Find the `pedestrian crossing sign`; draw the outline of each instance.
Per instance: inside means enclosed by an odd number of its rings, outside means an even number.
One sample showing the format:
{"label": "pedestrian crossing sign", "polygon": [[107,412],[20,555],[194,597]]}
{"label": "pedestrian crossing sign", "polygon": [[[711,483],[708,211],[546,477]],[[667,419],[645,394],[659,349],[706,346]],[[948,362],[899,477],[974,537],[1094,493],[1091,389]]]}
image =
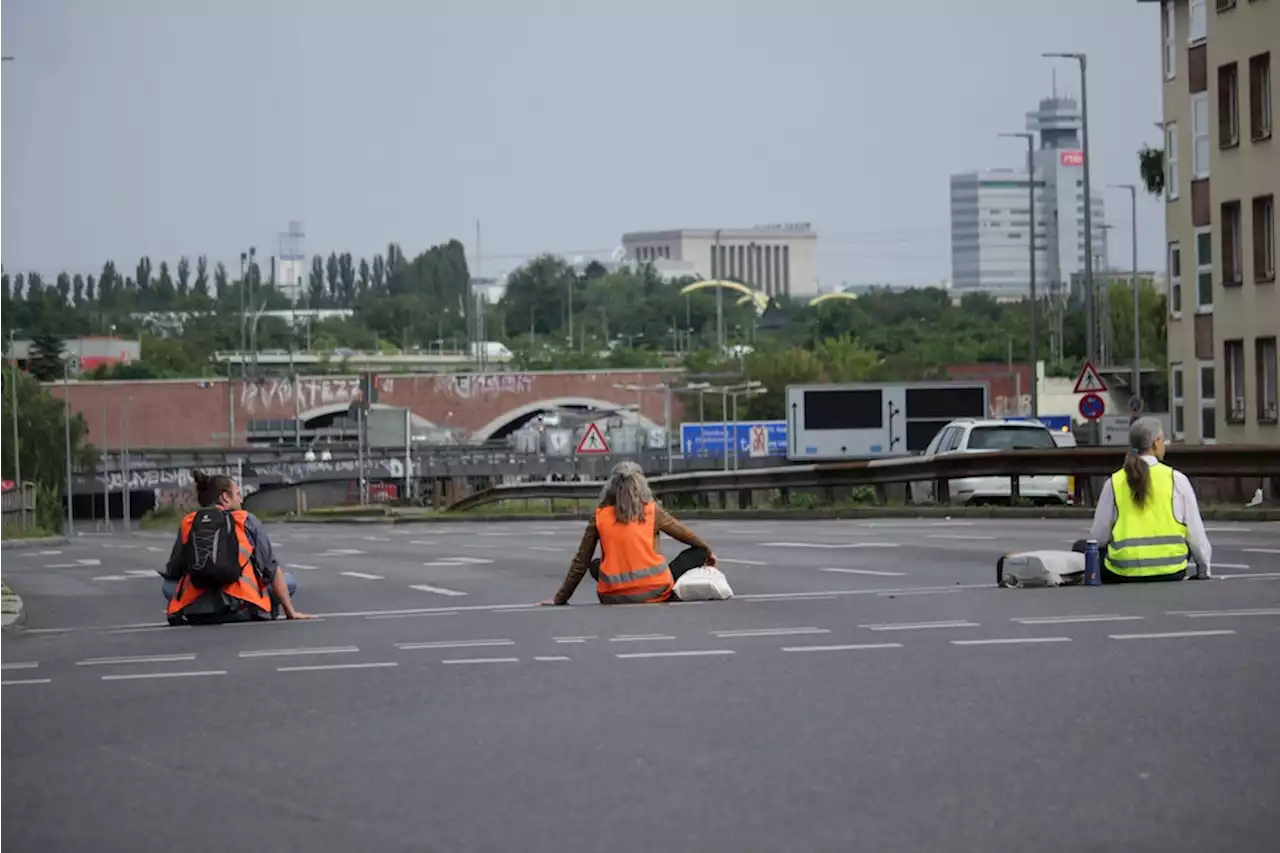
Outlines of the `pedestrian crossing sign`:
{"label": "pedestrian crossing sign", "polygon": [[1107,391],[1107,386],[1091,361],[1086,363],[1073,389],[1073,393],[1082,394],[1090,394],[1103,393]]}
{"label": "pedestrian crossing sign", "polygon": [[577,454],[609,454],[609,446],[604,436],[596,423],[590,423],[576,449]]}

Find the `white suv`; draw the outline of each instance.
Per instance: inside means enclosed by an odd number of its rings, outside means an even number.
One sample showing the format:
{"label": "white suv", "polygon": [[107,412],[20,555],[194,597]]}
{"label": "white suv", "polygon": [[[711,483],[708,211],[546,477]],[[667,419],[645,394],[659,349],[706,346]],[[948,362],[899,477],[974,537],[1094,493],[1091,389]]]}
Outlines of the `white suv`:
{"label": "white suv", "polygon": [[[1037,420],[983,420],[964,419],[951,422],[936,435],[922,456],[927,459],[951,453],[975,453],[1025,449],[1052,449],[1058,446],[1052,431]],[[948,481],[951,504],[1009,503],[1011,486],[1010,477],[969,477]],[[1019,483],[1021,498],[1040,505],[1061,505],[1069,502],[1069,485],[1067,475],[1021,476]],[[910,485],[912,503],[916,505],[937,503],[935,482],[914,480]]]}

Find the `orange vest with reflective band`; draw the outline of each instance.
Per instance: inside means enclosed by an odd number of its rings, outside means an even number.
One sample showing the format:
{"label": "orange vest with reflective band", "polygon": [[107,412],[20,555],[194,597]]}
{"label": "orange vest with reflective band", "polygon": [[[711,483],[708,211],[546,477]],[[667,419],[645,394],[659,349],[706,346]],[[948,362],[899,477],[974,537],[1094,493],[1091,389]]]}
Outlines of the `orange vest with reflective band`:
{"label": "orange vest with reflective band", "polygon": [[[220,592],[254,607],[269,615],[272,608],[269,596],[265,586],[254,570],[252,562],[253,547],[245,528],[246,510],[228,511],[234,521],[241,563],[241,576],[234,581],[222,587]],[[179,580],[177,589],[167,608],[168,615],[177,615],[205,595],[216,591],[212,589],[200,589],[190,583],[188,576],[184,574]],[[182,519],[180,530],[183,544],[187,544],[196,513],[192,512]]]}
{"label": "orange vest with reflective band", "polygon": [[614,507],[605,507],[595,510],[595,521],[603,552],[597,588],[598,598],[603,604],[648,603],[665,601],[670,597],[673,584],[673,578],[665,559],[656,547],[656,503],[650,502],[645,505],[643,521],[625,524],[618,523]]}

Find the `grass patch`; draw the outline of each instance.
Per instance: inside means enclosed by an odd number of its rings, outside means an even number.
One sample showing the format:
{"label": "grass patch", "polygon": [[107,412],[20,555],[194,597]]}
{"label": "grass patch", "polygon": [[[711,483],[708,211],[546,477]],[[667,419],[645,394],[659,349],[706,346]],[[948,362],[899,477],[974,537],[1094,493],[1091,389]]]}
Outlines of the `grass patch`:
{"label": "grass patch", "polygon": [[61,536],[59,531],[37,526],[33,527],[20,527],[16,525],[5,525],[0,531],[0,535],[4,540],[17,539],[51,538]]}

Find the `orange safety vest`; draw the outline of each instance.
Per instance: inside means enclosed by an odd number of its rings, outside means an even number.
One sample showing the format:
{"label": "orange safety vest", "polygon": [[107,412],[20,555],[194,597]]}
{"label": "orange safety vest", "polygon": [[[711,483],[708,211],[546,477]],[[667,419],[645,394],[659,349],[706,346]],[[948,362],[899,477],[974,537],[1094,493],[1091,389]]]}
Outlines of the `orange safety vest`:
{"label": "orange safety vest", "polygon": [[[252,562],[253,547],[245,528],[246,510],[229,511],[235,523],[241,561],[241,576],[217,591],[258,609],[265,615],[270,615],[272,607],[265,585],[255,572]],[[190,583],[188,576],[184,574],[179,580],[177,589],[167,608],[168,616],[177,615],[208,593],[216,592],[212,589],[201,589]],[[180,530],[182,544],[187,544],[196,513],[192,512],[182,519]]]}
{"label": "orange safety vest", "polygon": [[602,604],[653,603],[665,601],[670,598],[674,581],[666,561],[656,547],[656,503],[650,502],[645,505],[644,518],[640,522],[624,524],[618,522],[614,507],[603,507],[596,510],[595,521],[603,552],[597,588],[598,598]]}

